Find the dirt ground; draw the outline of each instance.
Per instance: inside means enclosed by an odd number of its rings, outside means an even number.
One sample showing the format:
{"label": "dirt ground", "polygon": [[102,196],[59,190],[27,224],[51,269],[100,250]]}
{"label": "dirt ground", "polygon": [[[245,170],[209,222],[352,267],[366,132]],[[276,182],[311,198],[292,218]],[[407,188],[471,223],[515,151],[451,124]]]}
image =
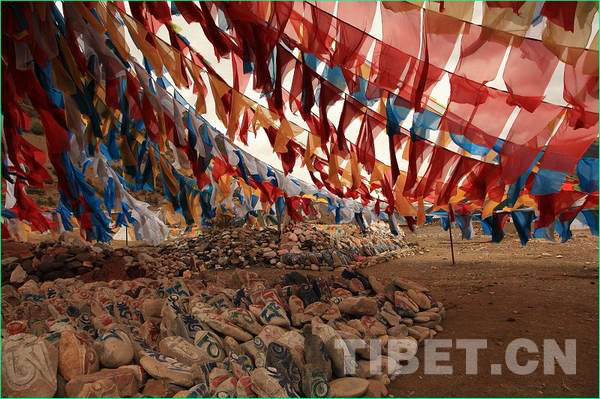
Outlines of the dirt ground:
{"label": "dirt ground", "polygon": [[[422,366],[412,375],[401,376],[390,386],[393,396],[514,396],[598,397],[598,239],[583,231],[574,233],[574,239],[565,243],[534,240],[522,248],[515,233],[511,234],[499,244],[490,243],[487,236],[477,236],[471,241],[455,240],[456,265],[452,267],[448,234],[436,226],[424,229],[408,238],[421,244],[425,250],[423,255],[402,259],[395,263],[376,266],[367,271],[381,276],[397,274],[413,279],[427,286],[447,307],[447,319],[443,322],[444,331],[437,337],[449,339],[482,338],[488,339],[488,348],[480,351],[477,375],[465,375],[465,349],[438,349],[449,352],[450,360],[439,364],[453,366],[453,375],[424,375]],[[535,342],[540,350],[540,355],[519,353],[519,364],[524,365],[528,358],[541,361],[535,372],[524,376],[514,374],[505,367],[501,375],[491,375],[491,363],[506,364],[504,359],[506,346],[516,338],[527,338]],[[564,339],[576,339],[576,375],[565,375],[560,367],[556,366],[556,375],[544,375],[542,349],[543,339],[554,339],[564,351]],[[419,351],[419,360],[423,361],[423,351]]]}
{"label": "dirt ground", "polygon": [[[456,265],[452,267],[448,233],[436,225],[418,230],[417,234],[408,234],[408,240],[419,243],[422,254],[365,269],[367,274],[374,274],[380,278],[403,276],[423,284],[431,290],[434,296],[443,302],[447,310],[447,319],[442,323],[444,331],[435,338],[449,339],[488,339],[487,349],[479,350],[477,375],[466,375],[465,349],[437,349],[449,353],[450,361],[440,361],[439,365],[452,365],[452,375],[426,375],[422,366],[424,351],[420,348],[418,357],[421,367],[413,374],[400,376],[390,385],[390,395],[398,397],[598,397],[598,294],[597,239],[584,231],[574,232],[574,238],[566,243],[532,240],[525,247],[521,246],[516,234],[510,234],[499,244],[489,243],[489,237],[480,235],[469,241],[454,238]],[[576,374],[567,376],[557,364],[555,375],[543,375],[543,339],[554,339],[564,352],[566,339],[576,339]],[[521,366],[529,360],[540,360],[537,368],[531,375],[516,375],[506,368],[505,353],[507,345],[518,337],[532,340],[539,349],[539,355],[519,351],[517,358]],[[271,269],[258,269],[258,273],[266,278],[285,273]],[[502,375],[491,375],[491,364],[502,364]]]}

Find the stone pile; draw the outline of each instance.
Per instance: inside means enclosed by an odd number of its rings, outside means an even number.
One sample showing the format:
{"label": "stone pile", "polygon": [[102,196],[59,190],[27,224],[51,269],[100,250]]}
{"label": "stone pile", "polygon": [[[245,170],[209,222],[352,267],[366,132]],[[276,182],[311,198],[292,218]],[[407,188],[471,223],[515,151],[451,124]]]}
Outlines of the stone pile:
{"label": "stone pile", "polygon": [[23,283],[27,278],[32,278],[38,281],[49,281],[61,278],[70,278],[79,276],[88,282],[102,280],[126,280],[146,276],[146,265],[149,260],[155,261],[144,252],[131,248],[115,249],[107,245],[100,244],[78,243],[68,243],[57,241],[46,241],[35,245],[27,243],[22,243],[23,248],[17,256],[2,258],[2,280],[16,284]]}
{"label": "stone pile", "polygon": [[[80,276],[85,282],[100,281],[125,280],[141,277],[169,277],[182,276],[185,271],[197,272],[208,269],[226,269],[258,267],[316,270],[332,270],[352,265],[362,267],[404,256],[412,255],[415,249],[401,238],[390,235],[387,226],[373,225],[369,233],[361,235],[355,225],[323,226],[311,224],[296,224],[290,226],[280,235],[276,228],[243,228],[212,229],[202,232],[197,236],[169,241],[157,246],[130,247],[117,249],[101,244],[90,245],[86,243],[44,242],[37,245],[27,244],[29,249],[17,257],[9,257],[2,260],[2,279],[17,284],[25,281],[28,277],[43,281]],[[335,232],[329,234],[327,227]]]}
{"label": "stone pile", "polygon": [[[386,284],[355,269],[343,270],[341,278],[313,279],[296,272],[286,274],[277,284],[269,285],[255,273],[237,269],[228,281],[180,278],[148,279],[88,283],[72,278],[38,283],[30,279],[17,288],[9,284],[2,286],[2,397],[321,397],[378,397],[388,395],[386,387],[405,363],[388,350],[387,343],[396,338],[404,338],[415,345],[441,331],[440,323],[445,314],[444,306],[433,298],[425,287],[403,278],[397,278]],[[373,340],[383,343],[382,353],[366,349]],[[357,358],[347,354],[350,347],[356,348]],[[381,367],[382,373],[373,373],[373,365]],[[361,349],[357,342],[366,343]]]}
{"label": "stone pile", "polygon": [[181,260],[181,253],[195,253],[195,262],[203,265],[206,269],[243,268],[258,266],[293,269],[320,270],[324,268],[332,271],[337,267],[361,264],[368,265],[393,258],[413,254],[413,247],[405,242],[402,237],[395,237],[389,233],[389,227],[382,225],[373,225],[367,234],[361,235],[355,225],[335,225],[327,227],[337,232],[332,234],[325,230],[324,226],[305,223],[299,223],[288,226],[281,236],[276,228],[265,228],[251,229],[246,227],[237,229],[213,230],[205,232],[196,237],[163,244],[159,252],[163,256],[169,256]]}

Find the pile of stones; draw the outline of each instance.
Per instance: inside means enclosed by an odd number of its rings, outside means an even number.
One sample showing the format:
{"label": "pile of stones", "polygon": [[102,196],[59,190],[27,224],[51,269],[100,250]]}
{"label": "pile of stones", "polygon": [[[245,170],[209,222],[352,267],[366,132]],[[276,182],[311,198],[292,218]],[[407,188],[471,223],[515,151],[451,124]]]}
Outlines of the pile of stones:
{"label": "pile of stones", "polygon": [[14,284],[22,283],[31,278],[37,281],[49,281],[61,278],[71,278],[77,276],[88,282],[102,280],[106,281],[115,280],[126,280],[146,276],[146,269],[145,264],[150,260],[155,261],[144,252],[131,248],[115,249],[107,245],[97,243],[93,245],[85,242],[75,242],[45,241],[35,245],[28,243],[19,243],[22,248],[15,256],[3,257],[2,262],[2,281],[9,281]]}
{"label": "pile of stones", "polygon": [[[288,226],[281,234],[275,228],[229,228],[225,229],[211,228],[194,237],[171,240],[156,246],[138,246],[115,249],[107,245],[76,242],[47,241],[36,245],[28,244],[28,250],[19,255],[2,259],[2,280],[20,284],[29,277],[41,282],[78,276],[86,282],[120,280],[127,280],[140,277],[171,277],[182,276],[185,271],[193,271],[261,267],[314,270],[332,270],[352,265],[362,267],[414,254],[414,245],[406,243],[401,236],[396,237],[390,234],[386,225],[372,225],[368,234],[361,235],[355,225],[335,225],[325,226],[303,223]],[[334,232],[329,234],[327,227]]]}
{"label": "pile of stones", "polygon": [[[245,268],[257,266],[293,269],[330,270],[351,265],[369,265],[381,261],[414,254],[414,246],[404,241],[403,236],[396,237],[390,234],[387,225],[373,225],[367,234],[361,235],[355,225],[334,225],[324,226],[306,223],[298,223],[287,226],[281,234],[274,228],[230,228],[219,231],[214,229],[202,233],[196,237],[161,244],[160,255],[184,261],[181,257],[182,253],[194,253],[195,263],[203,265],[205,269]],[[332,234],[326,230],[334,230]]]}
{"label": "pile of stones", "polygon": [[[311,278],[297,272],[286,273],[276,284],[268,284],[254,272],[238,269],[227,279],[171,278],[84,282],[74,277],[39,283],[31,279],[17,286],[7,284],[2,287],[2,397],[217,397],[378,397],[388,395],[387,386],[406,363],[387,347],[393,339],[401,338],[416,345],[442,330],[440,323],[446,313],[443,304],[435,300],[427,289],[415,282],[398,277],[386,284],[356,269],[346,268],[338,278]],[[381,343],[381,353],[368,349],[374,340]],[[358,356],[349,355],[354,347]]]}

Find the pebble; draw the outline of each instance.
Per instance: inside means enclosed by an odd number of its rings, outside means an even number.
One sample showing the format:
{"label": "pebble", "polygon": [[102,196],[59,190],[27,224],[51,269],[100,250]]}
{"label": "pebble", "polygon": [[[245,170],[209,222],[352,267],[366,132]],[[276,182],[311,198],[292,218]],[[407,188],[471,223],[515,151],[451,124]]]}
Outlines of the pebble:
{"label": "pebble", "polygon": [[46,342],[43,338],[24,333],[20,333],[3,339],[2,346],[2,397],[53,397],[57,390],[58,352],[53,345]]}
{"label": "pebble", "polygon": [[[375,277],[366,275],[356,266],[342,266],[341,277],[317,277],[291,272],[269,283],[250,270],[237,269],[226,276],[200,278],[196,271],[186,277],[168,277],[86,282],[81,278],[58,279],[40,284],[34,280],[2,287],[3,316],[9,336],[4,337],[3,363],[25,362],[36,364],[35,385],[14,387],[23,377],[3,366],[3,396],[104,396],[155,397],[224,396],[263,397],[308,396],[312,397],[386,395],[389,381],[381,376],[373,378],[368,371],[371,364],[380,364],[385,373],[394,373],[397,363],[385,355],[388,337],[412,337],[419,342],[442,330],[440,324],[445,308],[420,284],[404,279],[385,284]],[[382,339],[384,355],[378,356],[366,349],[357,349],[358,358],[346,357],[343,345],[354,338],[368,345],[371,339]],[[80,259],[104,255],[106,250],[82,253]],[[131,265],[140,259],[148,263],[155,262],[155,258],[132,256]],[[311,235],[295,233],[300,244]],[[32,356],[31,346],[46,357]],[[345,373],[353,368],[357,371],[354,376]],[[18,357],[10,354],[16,351],[24,351]]]}
{"label": "pebble", "polygon": [[369,387],[369,381],[366,379],[355,377],[343,377],[345,378],[334,379],[330,384],[330,393],[332,397],[336,397],[341,398],[348,397],[352,398],[356,397],[360,397],[364,395]]}
{"label": "pebble", "polygon": [[15,284],[19,284],[25,282],[28,276],[24,269],[20,266],[22,265],[17,265],[15,269],[12,272],[10,276],[10,283]]}
{"label": "pebble", "polygon": [[117,368],[117,367],[129,364],[132,360],[134,355],[134,350],[133,345],[127,333],[119,329],[111,329],[111,330],[102,335],[99,339],[100,362],[102,366],[109,368]]}
{"label": "pebble", "polygon": [[108,393],[104,391],[112,385],[107,383],[96,386],[92,385],[97,381],[104,380],[110,381],[116,388],[118,393],[116,396],[120,397],[136,395],[143,381],[143,374],[140,366],[130,365],[120,367],[116,369],[104,369],[90,374],[77,376],[67,383],[66,388],[66,392],[69,397],[82,397],[84,392],[81,391],[86,391],[89,397],[103,397],[96,395]]}
{"label": "pebble", "polygon": [[190,387],[194,385],[193,380],[193,376],[191,367],[178,362],[174,359],[163,355],[159,353],[154,353],[149,356],[145,356],[140,359],[140,364],[146,372],[156,379],[163,379],[171,383],[185,387]]}
{"label": "pebble", "polygon": [[76,332],[67,330],[60,333],[59,350],[59,354],[58,365],[60,373],[67,382],[75,377],[95,372],[99,370],[99,359],[95,350],[85,336],[76,333]]}

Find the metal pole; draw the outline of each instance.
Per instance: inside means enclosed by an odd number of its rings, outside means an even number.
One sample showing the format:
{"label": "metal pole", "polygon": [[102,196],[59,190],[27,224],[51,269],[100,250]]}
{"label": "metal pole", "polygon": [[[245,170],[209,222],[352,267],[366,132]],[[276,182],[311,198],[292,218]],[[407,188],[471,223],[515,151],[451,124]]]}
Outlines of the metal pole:
{"label": "metal pole", "polygon": [[452,221],[449,213],[449,233],[451,250],[452,258],[452,264],[455,265],[454,249],[453,245],[452,228]]}
{"label": "metal pole", "polygon": [[126,223],[126,245],[128,248],[128,226]]}

